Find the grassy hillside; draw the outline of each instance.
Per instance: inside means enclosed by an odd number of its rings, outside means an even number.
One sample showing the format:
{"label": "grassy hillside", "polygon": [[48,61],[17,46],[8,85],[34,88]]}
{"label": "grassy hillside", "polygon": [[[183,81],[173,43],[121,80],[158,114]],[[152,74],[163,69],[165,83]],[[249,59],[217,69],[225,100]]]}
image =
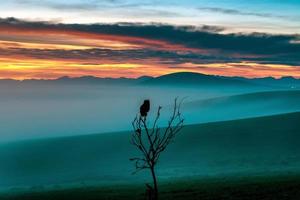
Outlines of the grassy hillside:
{"label": "grassy hillside", "polygon": [[[161,181],[173,178],[201,177],[206,176],[217,177],[227,175],[238,175],[298,172],[300,168],[300,128],[299,124],[300,112],[281,115],[241,120],[186,126],[178,137],[165,154],[161,157],[161,161],[158,166],[158,176]],[[137,152],[129,143],[130,132],[114,133],[47,139],[15,142],[0,145],[0,186],[7,188],[24,186],[29,187],[59,186],[71,184],[130,184],[147,181],[149,177],[144,173],[132,176],[133,164],[129,162],[129,158],[135,156]]]}
{"label": "grassy hillside", "polygon": [[245,118],[262,116],[279,114],[291,112],[300,111],[300,90],[292,90],[290,91],[278,91],[258,92],[245,94],[226,96],[196,101],[188,102],[183,105],[183,110],[187,117],[188,115],[188,121],[196,123],[202,122],[221,121],[233,119]]}
{"label": "grassy hillside", "polygon": [[[299,173],[294,175],[273,176],[241,177],[236,178],[230,177],[204,179],[194,179],[178,180],[170,182],[166,182],[160,183],[160,199],[167,200],[194,200],[198,199],[203,200],[254,200],[298,200],[300,195],[300,177]],[[123,199],[142,200],[146,199],[144,184],[139,185],[122,185],[95,187],[85,186],[68,189],[63,189],[57,188],[51,191],[45,191],[41,190],[37,191],[33,190],[23,193],[17,193],[13,192],[4,195],[0,195],[1,200],[92,200],[107,199],[114,200]]]}
{"label": "grassy hillside", "polygon": [[[276,90],[277,91],[273,91],[257,92],[244,94],[229,96],[214,98],[203,100],[191,102],[188,104],[193,105],[205,104],[206,105],[210,103],[224,102],[225,100],[229,101],[233,101],[233,103],[236,103],[236,101],[242,101],[240,100],[247,101],[259,101],[262,99],[267,100],[265,101],[277,99],[289,100],[290,99],[295,101],[300,99],[300,90],[284,90],[280,91]],[[296,103],[297,102],[293,103],[296,104]]]}

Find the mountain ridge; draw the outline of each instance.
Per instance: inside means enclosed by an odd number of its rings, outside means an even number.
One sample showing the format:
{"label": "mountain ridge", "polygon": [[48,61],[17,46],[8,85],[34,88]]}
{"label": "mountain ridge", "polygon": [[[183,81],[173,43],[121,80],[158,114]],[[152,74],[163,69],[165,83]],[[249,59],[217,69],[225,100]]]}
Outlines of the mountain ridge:
{"label": "mountain ridge", "polygon": [[40,83],[45,83],[49,84],[54,83],[73,84],[126,84],[133,85],[137,84],[146,85],[159,85],[157,84],[167,85],[171,84],[172,85],[200,85],[246,85],[277,86],[300,87],[300,79],[295,78],[290,76],[286,77],[282,77],[277,79],[273,77],[253,78],[212,75],[205,74],[192,72],[176,72],[155,77],[147,76],[141,76],[136,78],[118,77],[120,78],[102,77],[98,77],[90,75],[86,76],[74,77],[64,76],[54,79],[27,79],[23,80],[7,79],[0,79],[0,83],[5,84],[17,84]]}

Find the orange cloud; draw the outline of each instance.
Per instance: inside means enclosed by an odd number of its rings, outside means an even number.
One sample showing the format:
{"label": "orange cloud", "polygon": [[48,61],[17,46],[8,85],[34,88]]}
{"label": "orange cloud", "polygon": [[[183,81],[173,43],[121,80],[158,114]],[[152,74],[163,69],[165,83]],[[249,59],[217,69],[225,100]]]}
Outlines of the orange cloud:
{"label": "orange cloud", "polygon": [[83,62],[63,61],[35,60],[37,59],[27,60],[13,59],[0,59],[0,79],[11,78],[20,80],[36,78],[37,79],[53,79],[64,76],[76,77],[90,75],[101,77],[130,77],[132,78],[142,76],[140,75],[145,74],[153,76],[157,76],[162,74],[164,70],[163,66],[147,64],[128,63],[126,62],[122,63],[94,64],[93,63],[87,64]]}
{"label": "orange cloud", "polygon": [[241,76],[250,78],[263,77],[272,77],[279,78],[285,76],[292,76],[300,79],[300,66],[294,66],[275,64],[263,64],[251,62],[241,62],[239,63],[221,63],[205,64],[201,64],[185,63],[179,66],[183,71],[190,71],[202,73],[207,74],[211,74],[223,76]]}
{"label": "orange cloud", "polygon": [[243,63],[230,63],[208,64],[203,65],[188,63],[180,64],[172,67],[168,64],[161,63],[160,60],[150,59],[140,63],[133,60],[122,63],[102,63],[98,64],[73,61],[59,60],[55,61],[51,60],[27,59],[6,59],[0,58],[0,79],[8,78],[19,79],[19,80],[36,78],[37,79],[55,79],[64,76],[77,77],[91,75],[99,77],[126,77],[135,78],[143,75],[158,76],[170,73],[185,71],[224,76],[239,76],[243,75],[245,77],[262,77],[271,76],[275,77],[288,76],[300,77],[300,68],[295,66],[277,65],[250,63],[245,62]]}
{"label": "orange cloud", "polygon": [[161,40],[149,39],[138,37],[118,35],[98,33],[92,33],[80,31],[71,30],[67,30],[60,28],[44,28],[38,27],[33,29],[25,27],[3,26],[3,24],[0,28],[0,40],[8,42],[15,42],[20,43],[29,48],[34,45],[38,45],[43,48],[46,48],[52,45],[52,47],[62,45],[70,47],[74,45],[74,49],[82,47],[87,48],[105,48],[119,50],[146,48],[153,49],[161,50],[184,51],[196,52],[198,53],[207,54],[212,51],[196,48],[190,48],[183,45],[175,44],[165,41]]}
{"label": "orange cloud", "polygon": [[[300,77],[300,66],[292,66],[281,64],[263,64],[256,62],[245,62],[242,60],[254,60],[258,58],[266,59],[268,55],[260,55],[231,52],[224,53],[217,50],[196,48],[190,48],[180,44],[176,44],[163,40],[113,34],[94,33],[74,30],[70,29],[58,28],[54,25],[50,27],[44,26],[33,27],[29,26],[16,25],[0,25],[0,78],[28,79],[37,78],[54,79],[63,76],[69,76],[73,77],[89,75],[104,77],[138,77],[144,75],[157,76],[174,72],[187,71],[226,76],[262,77],[271,76],[276,77],[289,76]],[[105,49],[110,51],[95,52],[95,49]],[[207,62],[210,64],[195,64],[200,62]],[[132,50],[141,50],[133,53],[128,51]],[[145,53],[148,49],[155,50],[150,52]],[[222,57],[228,57],[229,63]]]}

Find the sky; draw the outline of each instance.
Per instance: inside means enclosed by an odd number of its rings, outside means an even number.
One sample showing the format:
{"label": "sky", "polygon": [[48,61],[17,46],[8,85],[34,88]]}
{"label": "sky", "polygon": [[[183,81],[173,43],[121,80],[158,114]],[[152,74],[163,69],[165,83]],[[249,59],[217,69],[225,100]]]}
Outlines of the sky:
{"label": "sky", "polygon": [[271,76],[278,78],[286,76],[300,77],[300,0],[294,0],[254,0],[250,1],[240,0],[171,0],[70,0],[66,1],[56,0],[10,0],[1,2],[0,11],[0,79],[53,79],[63,76],[77,77],[91,75],[101,77],[124,77],[157,76],[169,73],[187,71],[226,76],[261,77]]}

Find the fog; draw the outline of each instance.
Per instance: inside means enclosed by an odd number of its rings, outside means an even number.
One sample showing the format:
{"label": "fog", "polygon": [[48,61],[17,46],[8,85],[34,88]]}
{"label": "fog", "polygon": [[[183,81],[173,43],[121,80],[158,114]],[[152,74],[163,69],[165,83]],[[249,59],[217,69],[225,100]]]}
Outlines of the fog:
{"label": "fog", "polygon": [[[0,127],[1,133],[0,140],[9,140],[39,137],[49,137],[70,135],[98,133],[125,130],[131,129],[131,121],[135,116],[138,111],[140,105],[144,99],[150,99],[153,106],[166,105],[171,104],[176,96],[188,96],[193,99],[201,98],[202,95],[198,95],[194,89],[183,89],[179,91],[178,89],[164,89],[144,87],[112,86],[67,86],[37,86],[2,89],[0,100]],[[214,96],[217,94],[210,92],[206,92],[205,96]]]}
{"label": "fog", "polygon": [[[209,122],[264,115],[275,113],[282,113],[296,111],[300,109],[299,103],[294,103],[300,100],[299,95],[291,95],[287,93],[278,94],[276,97],[272,96],[266,101],[265,97],[258,95],[256,100],[252,98],[251,101],[230,97],[238,94],[259,92],[265,90],[260,88],[250,89],[237,87],[233,88],[217,88],[193,87],[186,86],[182,87],[152,86],[108,85],[95,85],[41,84],[30,84],[24,85],[21,84],[17,85],[0,85],[0,127],[1,133],[0,138],[0,142],[46,137],[66,136],[110,132],[112,132],[131,129],[131,123],[144,99],[151,99],[151,117],[155,114],[158,105],[163,106],[162,115],[162,125],[166,121],[167,117],[170,112],[172,103],[177,96],[179,99],[186,98],[182,107],[182,111],[185,116],[187,124]],[[228,101],[218,97],[229,97]]]}
{"label": "fog", "polygon": [[[159,105],[163,106],[160,125],[166,125],[175,98],[184,99],[181,110],[185,120],[185,125],[194,124],[198,125],[184,127],[183,132],[162,158],[157,171],[160,179],[196,176],[220,176],[234,174],[238,174],[290,172],[298,172],[300,164],[299,159],[299,113],[291,113],[300,111],[300,90],[279,90],[256,87],[252,88],[237,86],[232,87],[180,86],[149,86],[134,85],[64,84],[18,84],[14,85],[0,85],[0,186],[4,190],[16,187],[52,187],[76,184],[80,186],[87,184],[115,184],[149,180],[148,173],[143,173],[138,176],[132,176],[133,166],[128,159],[137,153],[129,141],[131,126],[131,122],[137,114],[144,99],[151,99],[151,110],[149,114],[149,123],[153,118]],[[259,116],[271,116],[261,119],[247,119],[239,121],[218,122]],[[285,116],[272,116],[270,115],[289,113]],[[207,122],[217,122],[216,124],[204,124]]]}

